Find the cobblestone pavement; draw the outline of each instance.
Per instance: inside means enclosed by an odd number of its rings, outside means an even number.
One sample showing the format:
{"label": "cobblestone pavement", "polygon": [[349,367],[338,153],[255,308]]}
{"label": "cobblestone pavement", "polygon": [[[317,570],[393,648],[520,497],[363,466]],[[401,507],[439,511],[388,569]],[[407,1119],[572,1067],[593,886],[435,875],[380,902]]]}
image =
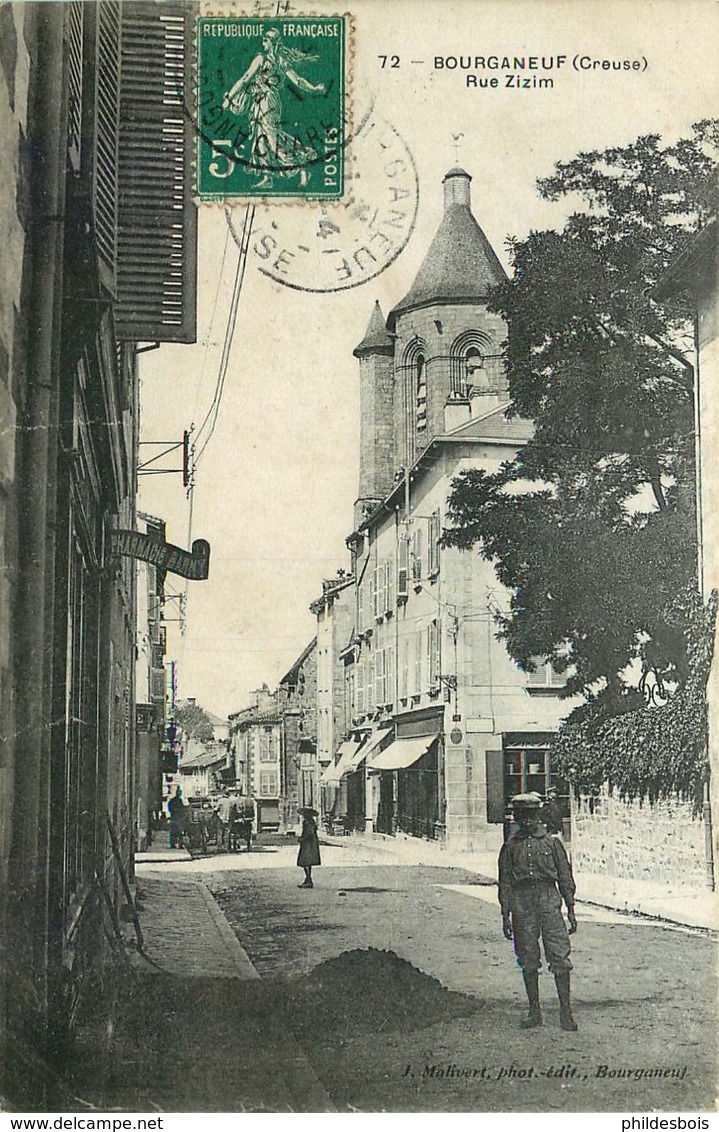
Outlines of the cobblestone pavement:
{"label": "cobblestone pavement", "polygon": [[142,956],[137,956],[136,969],[142,969],[142,959],[149,961],[150,966],[144,968],[145,973],[164,973],[186,978],[198,977],[255,979],[259,976],[207,887],[201,880],[167,875],[154,875],[149,871],[140,883],[141,905],[148,907],[149,919]]}

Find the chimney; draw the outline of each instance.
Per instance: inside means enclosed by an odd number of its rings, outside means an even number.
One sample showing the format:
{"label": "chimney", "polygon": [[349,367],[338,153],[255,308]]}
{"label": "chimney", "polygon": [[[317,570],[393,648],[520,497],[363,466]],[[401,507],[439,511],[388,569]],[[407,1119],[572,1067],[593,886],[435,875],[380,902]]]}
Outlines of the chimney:
{"label": "chimney", "polygon": [[471,209],[471,192],[470,188],[471,176],[463,169],[456,167],[447,172],[443,180],[444,190],[444,208],[445,214],[452,205],[459,205]]}
{"label": "chimney", "polygon": [[449,433],[469,422],[472,416],[471,405],[469,398],[458,396],[452,396],[445,402],[444,413],[444,432]]}

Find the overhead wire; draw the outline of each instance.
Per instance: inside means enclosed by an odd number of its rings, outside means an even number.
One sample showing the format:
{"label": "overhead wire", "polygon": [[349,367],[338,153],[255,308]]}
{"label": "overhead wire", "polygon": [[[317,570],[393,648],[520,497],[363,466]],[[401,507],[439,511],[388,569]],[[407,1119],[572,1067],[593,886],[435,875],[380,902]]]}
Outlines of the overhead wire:
{"label": "overhead wire", "polygon": [[197,408],[202,382],[206,368],[213,336],[214,323],[218,305],[230,236],[230,228],[226,225],[225,238],[217,276],[217,284],[210,319],[200,373],[196,390],[195,403],[193,410],[193,417]]}
{"label": "overhead wire", "polygon": [[237,262],[229,313],[214,395],[212,402],[198,432],[195,443],[199,443],[203,432],[209,423],[209,430],[195,459],[195,466],[199,462],[214,432],[217,422],[224,390],[229,358],[235,330],[240,297],[246,268],[247,253],[255,210],[254,204],[246,207],[239,254]]}
{"label": "overhead wire", "polygon": [[[249,243],[255,211],[255,206],[249,203],[246,208],[238,258],[236,266],[232,292],[219,367],[213,397],[209,408],[196,434],[193,448],[196,448],[206,427],[210,421],[209,428],[199,451],[193,460],[193,474],[188,492],[189,504],[187,546],[192,547],[192,541],[194,510],[194,471],[214,432],[217,422],[224,389],[230,353],[236,326],[239,303],[245,272]],[[210,326],[211,331],[219,297],[221,277],[227,250],[230,230],[228,225]],[[184,592],[185,616],[182,626],[181,660],[184,659],[185,639],[187,624],[187,609],[190,583],[186,580]],[[208,334],[208,347],[210,338]]]}

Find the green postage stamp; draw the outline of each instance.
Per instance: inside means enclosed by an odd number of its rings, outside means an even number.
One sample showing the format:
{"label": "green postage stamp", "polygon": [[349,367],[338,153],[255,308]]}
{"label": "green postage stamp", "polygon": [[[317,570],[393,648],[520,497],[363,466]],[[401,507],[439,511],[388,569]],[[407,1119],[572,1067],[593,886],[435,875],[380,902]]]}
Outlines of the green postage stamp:
{"label": "green postage stamp", "polygon": [[346,88],[345,73],[346,37],[345,17],[286,17],[282,18],[210,17],[198,19],[197,54],[197,118],[198,122],[197,197],[206,201],[255,198],[338,199],[343,193],[346,124],[345,107]]}

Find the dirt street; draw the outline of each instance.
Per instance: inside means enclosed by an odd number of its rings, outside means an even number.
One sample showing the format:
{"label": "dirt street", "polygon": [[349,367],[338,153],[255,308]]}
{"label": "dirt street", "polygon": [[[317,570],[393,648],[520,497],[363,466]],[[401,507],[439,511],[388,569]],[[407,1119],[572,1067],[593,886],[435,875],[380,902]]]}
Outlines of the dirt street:
{"label": "dirt street", "polygon": [[[715,1051],[712,1047],[715,944],[708,938],[581,906],[578,932],[573,941],[575,1013],[580,1027],[577,1035],[560,1031],[553,979],[545,973],[540,983],[546,1023],[540,1031],[523,1032],[519,1027],[524,1008],[523,984],[510,945],[502,936],[495,888],[475,875],[455,869],[385,865],[319,868],[314,891],[297,889],[298,872],[291,867],[206,874],[205,879],[265,983],[287,984],[288,1008],[305,1053],[338,1108],[409,1110],[678,1110],[714,1107]],[[406,965],[380,953],[391,951]]]}
{"label": "dirt street", "polygon": [[519,1028],[525,1009],[523,985],[510,943],[503,938],[495,887],[488,879],[458,868],[402,865],[355,848],[325,847],[314,890],[299,889],[293,846],[256,846],[250,855],[211,856],[138,877],[147,908],[171,877],[207,884],[260,977],[211,977],[202,967],[202,940],[210,938],[210,922],[190,922],[180,899],[167,929],[168,955],[178,940],[198,957],[195,976],[171,974],[158,941],[159,970],[144,962],[131,980],[123,979],[114,1008],[111,1044],[89,1030],[80,1036],[54,1107],[77,1109],[77,1098],[100,1109],[233,1112],[250,1111],[711,1111],[715,1102],[715,940],[697,931],[673,928],[584,905],[578,907],[579,931],[573,939],[573,991],[578,1033],[560,1031],[553,979],[545,972],[541,980],[544,1026],[529,1032]]}

